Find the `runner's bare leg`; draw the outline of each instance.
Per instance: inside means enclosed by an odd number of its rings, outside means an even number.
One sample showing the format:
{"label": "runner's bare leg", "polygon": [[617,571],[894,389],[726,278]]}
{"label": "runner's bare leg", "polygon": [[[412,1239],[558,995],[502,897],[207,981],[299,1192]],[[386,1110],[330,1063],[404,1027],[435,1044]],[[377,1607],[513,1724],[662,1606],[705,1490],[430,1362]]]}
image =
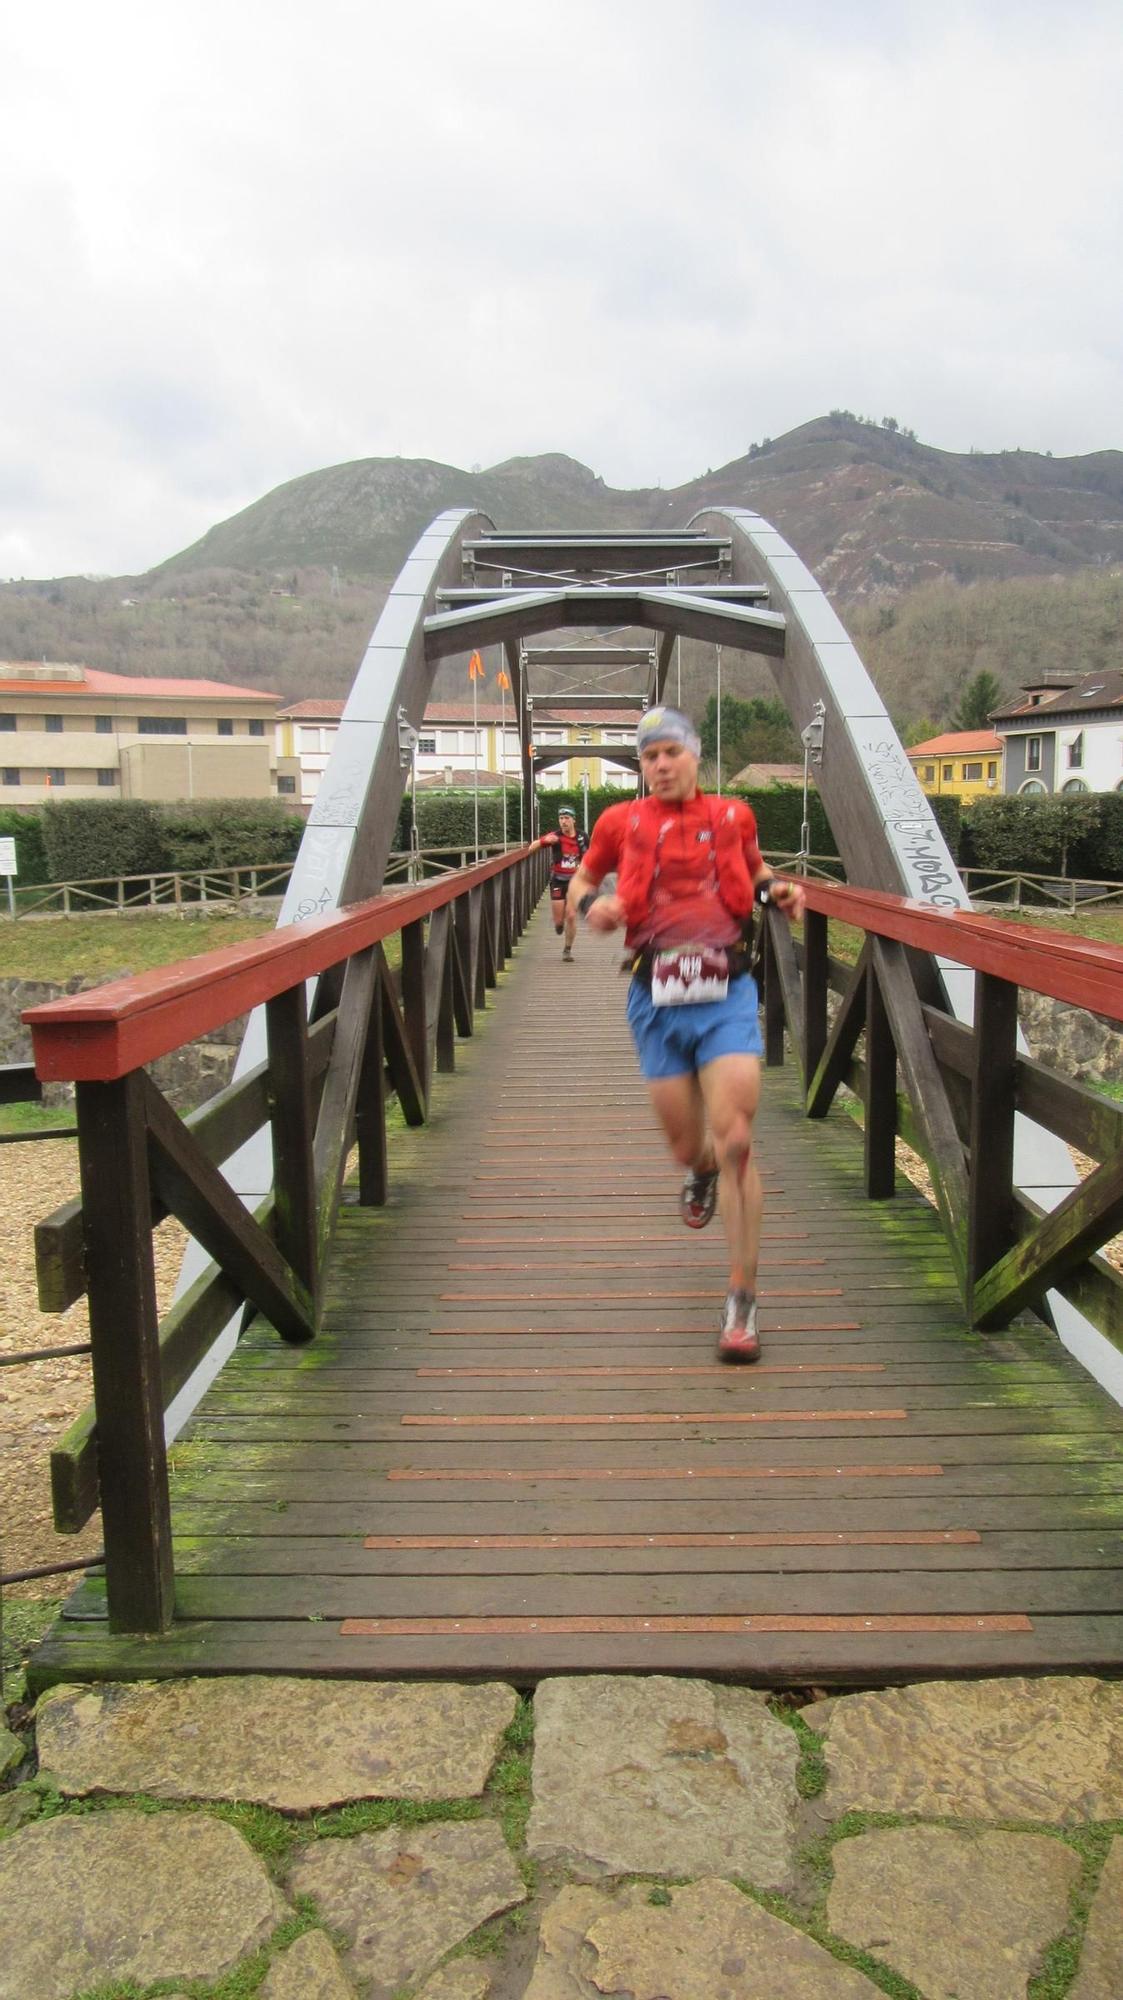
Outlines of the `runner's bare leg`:
{"label": "runner's bare leg", "polygon": [[648,1082],[650,1100],[672,1154],[681,1167],[697,1170],[711,1170],[715,1163],[714,1147],[707,1131],[704,1099],[698,1077],[690,1072]]}
{"label": "runner's bare leg", "polygon": [[699,1072],[699,1085],[708,1116],[719,1168],[718,1200],[730,1256],[730,1289],[744,1289],[755,1296],[761,1234],[763,1190],[752,1149],[753,1123],[759,1103],[761,1084],[759,1059],[749,1055],[729,1055],[716,1058]]}

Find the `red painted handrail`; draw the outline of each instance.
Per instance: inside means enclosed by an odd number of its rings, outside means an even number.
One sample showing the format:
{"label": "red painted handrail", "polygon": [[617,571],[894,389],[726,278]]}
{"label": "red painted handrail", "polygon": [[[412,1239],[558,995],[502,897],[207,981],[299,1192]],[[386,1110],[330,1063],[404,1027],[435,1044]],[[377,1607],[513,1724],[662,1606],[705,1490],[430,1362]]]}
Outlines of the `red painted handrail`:
{"label": "red painted handrail", "polygon": [[1061,936],[1029,924],[1011,923],[968,910],[950,911],[884,892],[808,880],[803,884],[808,909],[875,934],[924,950],[1046,996],[1123,1021],[1123,949],[1105,943]]}
{"label": "red painted handrail", "polygon": [[115,980],[90,991],[25,1010],[22,1019],[31,1027],[36,1073],[44,1081],[111,1081],[186,1044],[413,923],[516,865],[534,850],[525,846],[439,880],[394,890],[328,915],[284,927],[260,939],[224,947],[173,966]]}

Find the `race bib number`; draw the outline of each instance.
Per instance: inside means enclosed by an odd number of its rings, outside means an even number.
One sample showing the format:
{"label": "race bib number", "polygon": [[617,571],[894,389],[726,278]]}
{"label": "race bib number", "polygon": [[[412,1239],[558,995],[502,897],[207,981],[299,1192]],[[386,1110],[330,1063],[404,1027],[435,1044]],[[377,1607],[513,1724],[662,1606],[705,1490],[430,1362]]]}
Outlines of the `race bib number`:
{"label": "race bib number", "polygon": [[653,1006],[674,1006],[718,1001],[726,998],[729,981],[728,953],[722,948],[687,947],[655,953],[652,962],[651,998]]}

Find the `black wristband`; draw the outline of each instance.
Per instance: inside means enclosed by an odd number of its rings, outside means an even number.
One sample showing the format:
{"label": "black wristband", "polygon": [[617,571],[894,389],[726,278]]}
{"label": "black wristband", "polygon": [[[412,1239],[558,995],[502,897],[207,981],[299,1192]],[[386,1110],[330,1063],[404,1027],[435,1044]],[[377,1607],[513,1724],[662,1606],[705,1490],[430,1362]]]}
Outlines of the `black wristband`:
{"label": "black wristband", "polygon": [[755,901],[758,906],[764,907],[772,902],[772,878],[758,884],[755,889]]}
{"label": "black wristband", "polygon": [[583,918],[587,915],[593,904],[597,899],[597,892],[592,890],[585,893],[580,899],[577,905],[578,912]]}

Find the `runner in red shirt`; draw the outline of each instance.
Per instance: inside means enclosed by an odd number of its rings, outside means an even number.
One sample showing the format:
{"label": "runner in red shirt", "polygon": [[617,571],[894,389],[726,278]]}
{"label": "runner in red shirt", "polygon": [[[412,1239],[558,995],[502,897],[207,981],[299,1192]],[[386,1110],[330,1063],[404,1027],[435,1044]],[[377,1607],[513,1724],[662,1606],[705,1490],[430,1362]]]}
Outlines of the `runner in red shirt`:
{"label": "runner in red shirt", "polygon": [[559,808],[559,832],[543,834],[541,844],[553,846],[549,890],[552,914],[556,934],[564,936],[562,961],[572,962],[574,941],[576,933],[576,912],[567,908],[567,893],[589,844],[585,834],[577,832],[575,814],[571,808]]}
{"label": "runner in red shirt", "polygon": [[[761,1040],[756,986],[748,968],[744,929],[761,891],[793,920],[803,913],[803,892],[799,883],[774,877],[758,850],[755,817],[744,802],[708,797],[697,790],[699,740],[688,717],[666,707],[647,711],[637,730],[637,748],[649,797],[610,807],[597,821],[587,853],[569,888],[568,911],[584,913],[592,929],[608,932],[625,926],[627,950],[635,956],[627,1015],[654,1109],[675,1159],[685,1168],[681,1214],[688,1227],[705,1227],[719,1200],[729,1248],[730,1274],[718,1345],[720,1359],[755,1362],[760,1351],[755,1300],[763,1191],[752,1153],[752,1127],[759,1100]],[[617,870],[617,894],[597,897],[599,884]]]}

